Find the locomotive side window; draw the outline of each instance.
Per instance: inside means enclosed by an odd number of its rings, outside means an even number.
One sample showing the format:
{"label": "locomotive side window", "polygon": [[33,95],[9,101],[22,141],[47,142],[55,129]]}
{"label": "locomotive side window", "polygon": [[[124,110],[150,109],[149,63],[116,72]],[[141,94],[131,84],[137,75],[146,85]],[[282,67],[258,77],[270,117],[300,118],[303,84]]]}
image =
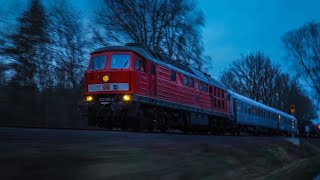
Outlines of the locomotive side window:
{"label": "locomotive side window", "polygon": [[145,72],[145,61],[141,60],[140,61],[140,71]]}
{"label": "locomotive side window", "polygon": [[140,65],[139,60],[136,59],[134,62],[134,66],[135,70],[140,70]]}
{"label": "locomotive side window", "polygon": [[92,58],[90,66],[90,70],[100,70],[104,68],[106,63],[106,56],[96,56]]}
{"label": "locomotive side window", "polygon": [[176,81],[176,72],[171,70],[170,77],[171,77],[171,81]]}
{"label": "locomotive side window", "polygon": [[208,86],[209,85],[205,84],[205,92],[208,92]]}
{"label": "locomotive side window", "polygon": [[141,60],[137,60],[137,58],[134,62],[134,66],[135,70],[142,71],[140,72],[145,72],[145,61]]}
{"label": "locomotive side window", "polygon": [[188,79],[190,80],[189,86],[192,87],[194,87],[194,79],[192,78]]}
{"label": "locomotive side window", "polygon": [[202,82],[200,82],[200,91],[203,91],[204,89],[204,83]]}
{"label": "locomotive side window", "polygon": [[130,62],[129,64],[130,56],[127,54],[116,54],[112,55],[110,64],[110,68],[115,69],[129,68]]}
{"label": "locomotive side window", "polygon": [[151,63],[150,73],[153,75],[155,74],[155,67],[154,63]]}
{"label": "locomotive side window", "polygon": [[186,86],[188,86],[188,77],[184,75],[183,76],[183,84]]}

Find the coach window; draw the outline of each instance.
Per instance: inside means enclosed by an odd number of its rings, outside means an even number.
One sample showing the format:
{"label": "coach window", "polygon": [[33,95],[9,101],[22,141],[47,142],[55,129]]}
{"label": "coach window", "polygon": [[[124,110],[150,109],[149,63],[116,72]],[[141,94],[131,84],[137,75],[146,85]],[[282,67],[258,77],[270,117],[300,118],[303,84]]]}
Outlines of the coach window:
{"label": "coach window", "polygon": [[208,92],[208,84],[205,84],[205,92]]}
{"label": "coach window", "polygon": [[215,109],[217,106],[217,102],[215,101],[217,101],[215,97],[214,99],[214,105]]}
{"label": "coach window", "polygon": [[154,63],[151,63],[150,72],[153,76],[155,73],[155,67]]}
{"label": "coach window", "polygon": [[192,78],[188,79],[190,80],[189,86],[192,87],[194,87],[194,79]]}
{"label": "coach window", "polygon": [[140,71],[145,72],[145,61],[141,60],[140,61]]}
{"label": "coach window", "polygon": [[223,100],[222,103],[222,109],[225,109],[224,102]]}
{"label": "coach window", "polygon": [[222,94],[222,98],[224,98],[224,93],[226,93],[222,90],[221,94],[222,92],[221,96]]}
{"label": "coach window", "polygon": [[203,91],[204,89],[204,83],[202,82],[200,82],[200,91]]}
{"label": "coach window", "polygon": [[184,75],[183,76],[183,84],[186,86],[188,86],[188,77]]}
{"label": "coach window", "polygon": [[220,97],[220,89],[218,87],[218,97]]}
{"label": "coach window", "polygon": [[171,81],[176,81],[176,72],[171,70],[170,77],[171,77]]}
{"label": "coach window", "polygon": [[221,103],[219,99],[218,101],[218,107],[220,110],[221,107]]}
{"label": "coach window", "polygon": [[217,94],[216,90],[218,89],[215,87],[214,88],[214,96],[218,95]]}

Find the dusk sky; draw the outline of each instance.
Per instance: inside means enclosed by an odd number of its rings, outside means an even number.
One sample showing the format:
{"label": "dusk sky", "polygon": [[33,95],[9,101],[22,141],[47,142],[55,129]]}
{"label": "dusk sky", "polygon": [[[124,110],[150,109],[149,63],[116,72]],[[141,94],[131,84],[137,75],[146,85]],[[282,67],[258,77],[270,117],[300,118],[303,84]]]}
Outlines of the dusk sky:
{"label": "dusk sky", "polygon": [[[319,11],[320,5],[320,0],[308,0],[304,1],[300,0],[199,0],[199,6],[205,14],[206,24],[203,30],[203,40],[206,52],[213,60],[212,64],[214,68],[210,73],[217,77],[234,59],[239,58],[241,54],[245,54],[257,51],[263,51],[265,55],[270,56],[272,61],[282,65],[283,70],[287,71],[291,67],[286,60],[286,52],[281,43],[281,37],[289,30],[300,27],[306,23],[312,21],[316,21],[320,22],[320,15]],[[103,0],[68,0],[71,4],[82,12],[84,18],[88,20],[94,15],[94,11],[98,10]],[[27,1],[23,0],[10,1],[4,0],[0,0],[0,3],[5,7],[14,4],[20,4],[23,8]]]}
{"label": "dusk sky", "polygon": [[[319,13],[320,4],[320,0],[308,0],[304,1],[300,0],[199,0],[199,6],[205,14],[206,24],[203,30],[203,40],[206,52],[213,60],[212,64],[214,68],[210,73],[217,77],[234,59],[239,58],[241,54],[245,54],[257,51],[263,51],[266,55],[270,57],[273,62],[281,64],[282,69],[286,71],[291,68],[286,60],[286,52],[281,42],[281,37],[289,30],[300,27],[306,23],[312,21],[320,21],[320,11]],[[74,0],[74,5],[79,8],[83,13],[88,12],[90,17],[93,13],[93,9],[98,9],[102,0]]]}

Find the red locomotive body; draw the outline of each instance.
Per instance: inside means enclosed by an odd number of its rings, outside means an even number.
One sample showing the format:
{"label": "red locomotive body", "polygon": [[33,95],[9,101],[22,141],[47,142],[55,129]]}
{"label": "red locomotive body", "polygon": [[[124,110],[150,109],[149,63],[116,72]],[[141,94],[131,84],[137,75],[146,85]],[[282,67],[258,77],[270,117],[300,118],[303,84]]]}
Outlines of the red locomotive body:
{"label": "red locomotive body", "polygon": [[89,125],[97,125],[109,128],[114,127],[144,129],[155,129],[166,130],[170,128],[186,130],[197,127],[216,131],[219,126],[229,127],[233,127],[230,110],[230,102],[227,90],[216,81],[208,75],[197,69],[184,64],[173,61],[157,53],[140,47],[130,46],[113,46],[99,49],[91,53],[90,63],[85,74],[85,86],[84,99],[80,106],[83,117],[88,120]]}

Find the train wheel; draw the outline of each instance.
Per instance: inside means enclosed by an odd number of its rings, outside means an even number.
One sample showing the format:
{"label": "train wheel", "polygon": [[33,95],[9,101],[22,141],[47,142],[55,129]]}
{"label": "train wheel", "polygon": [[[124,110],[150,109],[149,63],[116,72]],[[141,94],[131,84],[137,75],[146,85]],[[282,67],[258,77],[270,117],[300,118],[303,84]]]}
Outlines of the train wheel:
{"label": "train wheel", "polygon": [[189,123],[188,115],[184,113],[181,113],[179,117],[179,121],[180,129],[185,133],[187,133],[189,130],[189,125],[188,121]]}
{"label": "train wheel", "polygon": [[128,130],[128,118],[126,113],[120,113],[124,115],[121,115],[121,129],[124,130]]}
{"label": "train wheel", "polygon": [[157,128],[162,132],[166,132],[168,129],[168,116],[166,112],[160,112],[158,116],[157,123]]}
{"label": "train wheel", "polygon": [[146,124],[147,118],[146,120],[146,115],[144,111],[140,109],[137,114],[136,123],[138,132],[139,131],[143,131],[147,128]]}

